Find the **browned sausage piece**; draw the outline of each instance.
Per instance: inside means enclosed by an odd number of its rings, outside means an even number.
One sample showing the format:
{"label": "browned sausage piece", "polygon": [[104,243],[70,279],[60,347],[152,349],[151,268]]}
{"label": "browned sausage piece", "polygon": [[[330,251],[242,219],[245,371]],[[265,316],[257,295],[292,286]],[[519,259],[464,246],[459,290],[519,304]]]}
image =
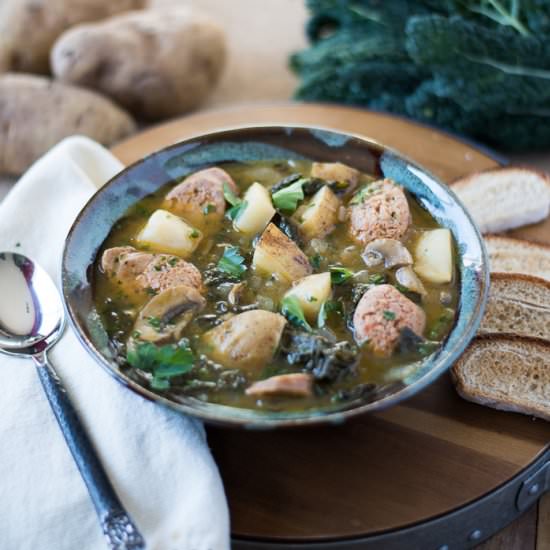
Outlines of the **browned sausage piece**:
{"label": "browned sausage piece", "polygon": [[360,343],[367,343],[375,354],[386,357],[391,355],[398,342],[401,330],[406,327],[410,328],[414,333],[421,336],[425,328],[426,316],[422,309],[391,285],[384,284],[373,287],[364,294],[358,304],[353,317],[353,323],[356,340]]}
{"label": "browned sausage piece", "polygon": [[356,195],[358,202],[349,206],[350,234],[356,241],[365,244],[375,239],[401,239],[405,234],[411,222],[411,216],[409,206],[403,189],[390,179],[370,183],[365,192],[360,191]]}
{"label": "browned sausage piece", "polygon": [[213,167],[196,172],[189,176],[181,183],[175,187],[168,193],[163,207],[182,217],[191,225],[209,233],[215,232],[219,227],[225,213],[226,203],[224,196],[224,183],[226,183],[235,194],[239,195],[239,189],[229,174],[218,167]]}
{"label": "browned sausage piece", "polygon": [[308,397],[312,395],[313,378],[312,375],[305,373],[295,373],[291,374],[285,374],[271,377],[254,383],[244,391],[248,395],[261,397],[268,396]]}
{"label": "browned sausage piece", "polygon": [[108,277],[114,278],[121,289],[129,295],[142,294],[144,290],[159,292],[178,285],[185,285],[195,288],[201,293],[203,289],[201,273],[194,265],[176,256],[165,254],[153,254],[137,250],[132,247],[114,247],[104,251],[101,263],[102,269]]}

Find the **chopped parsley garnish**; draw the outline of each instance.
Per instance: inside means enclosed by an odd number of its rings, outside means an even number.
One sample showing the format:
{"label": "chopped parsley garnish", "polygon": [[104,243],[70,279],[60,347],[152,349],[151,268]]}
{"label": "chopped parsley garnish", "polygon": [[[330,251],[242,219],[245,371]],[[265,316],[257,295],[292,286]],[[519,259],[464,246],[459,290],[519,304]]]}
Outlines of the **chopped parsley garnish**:
{"label": "chopped parsley garnish", "polygon": [[383,316],[385,320],[395,320],[396,316],[396,315],[393,311],[389,310],[384,310],[383,312]]}
{"label": "chopped parsley garnish", "polygon": [[156,317],[152,316],[147,318],[147,323],[157,331],[161,329],[161,324],[162,326],[161,320]]}
{"label": "chopped parsley garnish", "polygon": [[240,203],[241,199],[234,193],[229,185],[225,182],[224,181],[223,187],[223,191],[225,200],[230,204],[234,206]]}
{"label": "chopped parsley garnish", "polygon": [[449,327],[454,318],[454,310],[447,308],[433,324],[431,328],[428,333],[428,337],[432,340],[437,340],[441,339],[448,330]]}
{"label": "chopped parsley garnish", "polygon": [[151,343],[139,343],[133,348],[128,350],[127,355],[127,360],[130,365],[136,368],[152,374],[151,387],[162,390],[170,388],[170,382],[171,378],[188,373],[192,369],[195,359],[194,355],[187,342],[183,341],[176,345],[171,345],[157,346]]}
{"label": "chopped parsley garnish", "polygon": [[227,247],[224,252],[217,265],[218,269],[234,277],[240,278],[241,275],[246,271],[247,267],[244,264],[244,258],[237,247]]}
{"label": "chopped parsley garnish", "polygon": [[231,220],[234,221],[240,216],[242,212],[246,207],[248,203],[246,203],[248,202],[243,200],[233,206],[226,213],[226,217]]}
{"label": "chopped parsley garnish", "polygon": [[179,259],[175,257],[168,259],[168,264],[173,267],[179,262]]}
{"label": "chopped parsley garnish", "polygon": [[203,214],[206,215],[207,215],[216,211],[216,206],[214,205],[215,204],[209,203],[205,205],[203,209]]}
{"label": "chopped parsley garnish", "polygon": [[193,229],[189,235],[192,239],[198,239],[200,237],[200,233],[195,229]]}
{"label": "chopped parsley garnish", "polygon": [[308,301],[311,302],[316,302],[319,300],[314,296],[312,295],[308,297]]}
{"label": "chopped parsley garnish", "polygon": [[368,283],[376,285],[382,284],[386,283],[387,279],[385,275],[380,273],[375,273],[368,276]]}
{"label": "chopped parsley garnish", "polygon": [[145,288],[146,295],[147,294],[151,296],[154,296],[158,294],[158,292],[157,290],[152,288],[153,287],[149,287]]}
{"label": "chopped parsley garnish", "polygon": [[303,185],[307,181],[303,178],[290,185],[273,193],[272,197],[275,207],[280,210],[287,212],[294,212],[297,208],[298,202],[304,199]]}
{"label": "chopped parsley garnish", "polygon": [[286,296],[281,302],[281,312],[291,323],[308,331],[312,330],[311,326],[307,322],[303,311],[297,298],[293,296]]}
{"label": "chopped parsley garnish", "polygon": [[425,356],[429,355],[435,351],[439,346],[439,342],[428,341],[424,341],[420,343],[419,342],[417,349],[419,353],[423,356]]}
{"label": "chopped parsley garnish", "polygon": [[318,316],[317,320],[317,324],[319,328],[323,328],[326,324],[329,313],[334,312],[342,313],[342,305],[340,302],[332,300],[326,300],[321,306]]}
{"label": "chopped parsley garnish", "polygon": [[370,183],[363,186],[352,198],[349,203],[350,205],[354,205],[363,203],[366,198],[372,195],[376,192],[377,188]]}
{"label": "chopped parsley garnish", "polygon": [[351,270],[341,266],[330,266],[331,282],[338,285],[345,283],[348,280],[354,275],[354,272]]}
{"label": "chopped parsley garnish", "polygon": [[310,265],[315,269],[319,269],[321,264],[322,258],[322,256],[318,253],[316,253],[316,254],[309,258]]}

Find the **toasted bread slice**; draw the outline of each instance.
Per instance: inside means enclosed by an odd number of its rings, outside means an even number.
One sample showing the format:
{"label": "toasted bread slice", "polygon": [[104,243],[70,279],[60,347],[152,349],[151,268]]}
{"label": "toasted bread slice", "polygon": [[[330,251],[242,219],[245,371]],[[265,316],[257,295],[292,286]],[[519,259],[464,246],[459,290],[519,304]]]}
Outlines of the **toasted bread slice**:
{"label": "toasted bread slice", "polygon": [[491,282],[487,307],[478,334],[502,333],[513,334],[519,336],[536,337],[550,341],[550,281],[527,275],[512,273],[491,273]]}
{"label": "toasted bread slice", "polygon": [[491,335],[476,338],[453,367],[451,372],[457,391],[464,399],[498,409],[522,413],[550,420],[550,343],[541,340],[503,335]]}
{"label": "toasted bread slice", "polygon": [[541,245],[518,239],[490,235],[485,238],[485,242],[490,258],[490,263],[491,271],[496,272],[510,272],[521,273],[538,277],[545,279],[550,280],[550,247],[545,245]]}
{"label": "toasted bread slice", "polygon": [[494,233],[538,222],[546,218],[550,213],[550,178],[547,174],[529,168],[519,167],[505,167],[474,173],[454,182],[452,188],[468,209],[482,233]]}

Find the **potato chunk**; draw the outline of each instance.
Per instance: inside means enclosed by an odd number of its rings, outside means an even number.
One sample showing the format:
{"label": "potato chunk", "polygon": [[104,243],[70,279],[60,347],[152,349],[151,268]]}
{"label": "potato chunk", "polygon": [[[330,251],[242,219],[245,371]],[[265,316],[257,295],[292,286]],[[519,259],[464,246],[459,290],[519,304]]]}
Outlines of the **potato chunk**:
{"label": "potato chunk", "polygon": [[333,193],[328,186],[323,186],[313,197],[309,203],[299,208],[294,215],[293,218],[297,223],[301,235],[304,239],[309,240],[315,238],[322,238],[332,232],[335,227],[338,220],[338,210],[340,205],[340,201]]}
{"label": "potato chunk", "polygon": [[329,299],[331,292],[331,277],[329,272],[310,275],[297,282],[285,295],[285,297],[291,296],[297,299],[307,319],[311,321],[316,319],[322,304]]}
{"label": "potato chunk", "polygon": [[152,214],[144,228],[140,232],[137,239],[138,243],[150,246],[160,252],[172,253],[185,258],[189,257],[194,251],[202,239],[202,233],[189,225],[182,219],[165,210],[159,209]]}
{"label": "potato chunk", "polygon": [[265,187],[259,183],[255,182],[249,187],[244,196],[244,200],[247,204],[234,221],[234,228],[241,232],[250,235],[254,235],[263,231],[275,213],[269,193]]}
{"label": "potato chunk", "polygon": [[307,257],[295,243],[278,229],[274,224],[270,223],[266,228],[256,246],[252,263],[254,269],[261,273],[268,274],[274,274],[280,279],[289,283],[311,274],[312,268]]}
{"label": "potato chunk", "polygon": [[413,267],[416,272],[421,278],[434,283],[447,283],[451,281],[453,277],[453,258],[451,233],[449,229],[442,228],[423,232],[417,241],[414,253],[415,262]]}
{"label": "potato chunk", "polygon": [[348,185],[344,195],[347,196],[354,191],[359,180],[360,172],[357,170],[344,164],[338,162],[334,163],[326,163],[314,162],[311,169],[310,176],[320,178],[329,181],[346,182]]}
{"label": "potato chunk", "polygon": [[205,346],[204,352],[215,361],[229,368],[239,368],[245,370],[258,371],[270,361],[278,347],[279,343],[286,321],[282,315],[262,310],[252,310],[235,315],[203,335],[202,342]]}

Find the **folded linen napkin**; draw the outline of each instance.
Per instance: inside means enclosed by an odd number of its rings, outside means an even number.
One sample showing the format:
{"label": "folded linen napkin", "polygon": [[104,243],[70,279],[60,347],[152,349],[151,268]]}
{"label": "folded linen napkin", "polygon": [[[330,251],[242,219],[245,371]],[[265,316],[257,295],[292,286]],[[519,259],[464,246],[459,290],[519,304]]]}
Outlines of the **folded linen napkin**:
{"label": "folded linen napkin", "polygon": [[[223,488],[216,466],[209,452],[202,423],[147,401],[124,388],[95,363],[78,341],[72,329],[68,328],[61,340],[50,352],[50,358],[62,379],[119,496],[145,538],[150,550],[223,550],[230,547],[228,511]],[[5,550],[104,550],[105,543],[91,502],[46,399],[32,362],[0,355],[0,549]],[[31,168],[0,205],[0,250],[22,252],[39,262],[58,283],[64,239],[76,215],[95,190],[123,167],[108,151],[87,138],[73,137],[61,142]]]}

